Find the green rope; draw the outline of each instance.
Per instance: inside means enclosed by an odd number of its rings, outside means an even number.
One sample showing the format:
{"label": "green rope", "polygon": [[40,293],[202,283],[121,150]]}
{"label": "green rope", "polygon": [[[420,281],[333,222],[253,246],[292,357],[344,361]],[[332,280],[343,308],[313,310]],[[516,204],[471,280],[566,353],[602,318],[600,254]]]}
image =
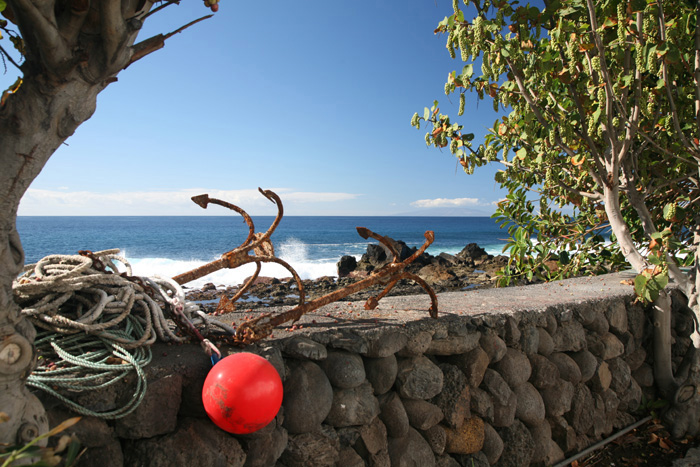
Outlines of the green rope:
{"label": "green rope", "polygon": [[[126,416],[138,407],[146,392],[147,382],[143,368],[151,361],[152,355],[150,347],[144,346],[128,351],[118,344],[108,339],[85,334],[62,335],[52,332],[42,332],[34,342],[40,357],[40,363],[27,380],[27,385],[42,390],[55,397],[80,414],[107,419],[116,419]],[[130,399],[123,406],[113,410],[103,411],[91,410],[70,399],[66,394],[103,389],[120,381],[133,371],[136,375],[136,384]],[[124,332],[112,332],[115,336],[129,339],[135,337]],[[143,331],[137,320],[133,318],[126,318],[133,322],[132,329]]]}
{"label": "green rope", "polygon": [[[139,404],[145,395],[147,384],[143,369],[151,360],[150,346],[158,339],[165,342],[185,342],[189,338],[175,333],[171,322],[164,317],[164,308],[195,330],[195,322],[206,327],[218,327],[231,334],[236,333],[233,329],[208,317],[194,304],[186,301],[183,289],[172,280],[163,278],[133,277],[129,263],[117,254],[119,249],[76,255],[49,255],[36,264],[27,266],[13,284],[14,299],[22,308],[22,314],[31,320],[36,327],[42,330],[34,342],[40,356],[39,364],[27,380],[27,385],[47,392],[81,414],[108,419],[120,418],[132,412]],[[129,401],[119,408],[106,411],[91,410],[70,399],[69,395],[109,387],[132,373],[136,375],[136,386]],[[220,352],[207,338],[201,344],[209,355]],[[126,268],[126,275],[121,275],[115,263],[120,261]],[[197,315],[196,321],[191,320],[191,315]]]}

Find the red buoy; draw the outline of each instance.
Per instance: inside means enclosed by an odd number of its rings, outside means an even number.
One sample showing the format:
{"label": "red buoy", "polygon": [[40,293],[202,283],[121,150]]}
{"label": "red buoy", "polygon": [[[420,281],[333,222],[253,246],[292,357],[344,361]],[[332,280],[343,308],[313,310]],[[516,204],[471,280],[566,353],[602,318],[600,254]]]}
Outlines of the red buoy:
{"label": "red buoy", "polygon": [[234,434],[245,434],[254,432],[264,427],[274,419],[282,405],[283,387],[278,373],[268,361],[258,355],[247,352],[242,352],[227,356],[214,365],[205,379],[202,394],[204,407],[209,417],[219,428]]}

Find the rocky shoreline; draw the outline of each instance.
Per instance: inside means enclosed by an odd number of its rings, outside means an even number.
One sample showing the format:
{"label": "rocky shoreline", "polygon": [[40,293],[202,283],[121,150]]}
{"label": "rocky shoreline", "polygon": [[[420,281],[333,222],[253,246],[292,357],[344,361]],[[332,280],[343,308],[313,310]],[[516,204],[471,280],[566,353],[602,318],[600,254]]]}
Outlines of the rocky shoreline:
{"label": "rocky shoreline", "polygon": [[[436,256],[424,253],[409,265],[406,270],[417,275],[430,284],[436,293],[449,291],[468,290],[494,287],[495,275],[508,261],[508,257],[490,255],[475,243],[470,243],[455,256],[444,252]],[[338,276],[326,276],[313,280],[302,280],[307,300],[314,299],[369,276],[374,271],[389,263],[392,259],[391,253],[381,244],[370,244],[358,262],[354,256],[343,256],[337,264]],[[236,303],[237,310],[259,309],[274,306],[293,306],[299,303],[299,293],[297,285],[291,277],[279,279],[271,277],[259,276],[255,282]],[[209,283],[200,288],[186,290],[187,299],[198,303],[204,311],[214,312],[220,298],[225,295],[230,299],[238,290],[238,286],[225,286]],[[420,294],[425,292],[419,285],[409,280],[402,280],[390,291],[389,296]],[[377,285],[347,297],[349,301],[364,300],[380,292],[384,286]],[[416,247],[410,248],[402,241],[390,240],[403,261],[416,251]]]}

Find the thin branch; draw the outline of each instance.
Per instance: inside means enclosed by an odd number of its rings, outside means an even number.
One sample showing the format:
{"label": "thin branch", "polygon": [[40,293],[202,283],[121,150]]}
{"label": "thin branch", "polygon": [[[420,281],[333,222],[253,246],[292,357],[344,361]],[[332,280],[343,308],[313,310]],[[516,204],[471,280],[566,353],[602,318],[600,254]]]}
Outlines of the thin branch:
{"label": "thin branch", "polygon": [[[700,21],[696,20],[695,37],[695,49],[694,68],[693,72],[695,88],[695,111],[696,135],[700,136]],[[696,18],[700,18],[700,2],[698,2],[696,10]]]}
{"label": "thin branch", "polygon": [[21,71],[22,71],[20,65],[15,62],[14,60],[5,49],[1,46],[0,47],[0,53],[6,58],[16,67]]}
{"label": "thin branch", "polygon": [[637,130],[637,134],[641,136],[648,142],[657,150],[661,152],[665,155],[669,157],[677,159],[696,167],[700,165],[700,161],[697,156],[693,155],[693,159],[685,158],[660,146],[654,139],[641,130]]}
{"label": "thin branch", "polygon": [[143,22],[144,21],[150,16],[167,7],[175,4],[179,5],[180,4],[180,0],[168,0],[163,3],[163,4],[144,14],[143,17],[137,18]]}
{"label": "thin branch", "polygon": [[122,48],[125,40],[126,32],[126,23],[121,12],[121,0],[101,0],[99,3],[101,26],[102,38],[105,55],[109,64],[113,63],[117,60],[117,55]]}
{"label": "thin branch", "polygon": [[624,190],[627,194],[628,200],[637,213],[642,225],[643,231],[649,239],[652,234],[658,232],[651,215],[645,202],[645,196],[636,190],[637,184],[637,178],[630,166],[632,164],[628,158],[621,166],[622,172],[622,176],[624,180]]}
{"label": "thin branch", "polygon": [[[47,18],[31,0],[14,0],[10,5],[17,21],[18,26],[34,60],[41,61],[48,70],[55,70],[70,58],[71,52],[57,29],[54,17]],[[41,7],[47,7],[43,3]]]}
{"label": "thin branch", "polygon": [[[667,62],[661,57],[662,77],[665,84],[670,111],[672,116],[674,130],[684,146],[692,151],[695,149],[687,139],[684,134],[681,128],[677,109],[673,95],[673,91],[676,87],[669,77]],[[657,1],[657,4],[659,8],[659,16],[658,20],[659,24],[660,40],[664,44],[667,39],[664,12],[661,3]]]}
{"label": "thin branch", "polygon": [[602,163],[603,158],[600,153],[595,143],[588,133],[588,126],[586,122],[586,115],[579,95],[574,86],[570,82],[569,89],[577,109],[583,130],[580,135],[585,141],[590,150],[593,157],[593,160],[596,165],[597,171],[592,172],[591,174],[598,184],[602,186],[604,181],[600,178],[606,174],[605,166]]}
{"label": "thin branch", "polygon": [[71,47],[77,43],[78,37],[85,21],[90,10],[90,1],[82,3],[74,2],[70,5],[70,8],[65,9],[61,17],[57,18],[57,21],[59,32],[66,42]]}
{"label": "thin branch", "polygon": [[165,35],[161,34],[152,37],[136,44],[132,48],[133,53],[131,58],[127,64],[123,68],[125,69],[132,64],[151,53],[164,47],[165,41],[174,35],[179,33],[199,22],[210,18],[215,15],[210,14],[192,21],[172,32]]}
{"label": "thin branch", "polygon": [[[569,185],[557,180],[557,185],[562,188],[574,194],[593,200],[603,200],[603,194],[596,192],[588,192],[584,191],[574,188]],[[538,172],[532,169],[520,166],[517,166],[510,162],[502,160],[496,161],[509,168],[516,169],[526,173],[537,174]],[[533,192],[537,192],[537,190],[531,189]]]}

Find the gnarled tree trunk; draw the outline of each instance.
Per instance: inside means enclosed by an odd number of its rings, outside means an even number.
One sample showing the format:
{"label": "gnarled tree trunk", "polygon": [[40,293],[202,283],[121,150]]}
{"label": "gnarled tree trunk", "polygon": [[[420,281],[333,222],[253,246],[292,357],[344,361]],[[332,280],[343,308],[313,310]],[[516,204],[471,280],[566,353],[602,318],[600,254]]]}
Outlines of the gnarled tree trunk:
{"label": "gnarled tree trunk", "polygon": [[20,309],[13,299],[12,284],[24,265],[24,254],[16,228],[16,217],[20,199],[56,149],[85,121],[95,112],[97,95],[110,83],[116,81],[116,75],[127,66],[163,46],[166,39],[197,21],[166,35],[158,35],[134,44],[144,20],[153,12],[179,2],[165,1],[150,13],[153,2],[145,0],[7,0],[7,7],[3,14],[19,28],[25,47],[25,60],[21,66],[23,81],[16,93],[12,94],[0,108],[0,237],[0,411],[8,415],[9,421],[0,424],[0,443],[26,442],[47,429],[47,422],[42,405],[23,385],[35,362],[33,343],[35,332],[31,324],[21,316]]}
{"label": "gnarled tree trunk", "polygon": [[24,381],[31,372],[35,359],[32,345],[35,333],[31,324],[21,316],[19,306],[13,301],[12,282],[20,272],[24,264],[24,254],[16,228],[16,218],[19,201],[31,182],[39,173],[49,158],[63,141],[74,132],[78,125],[89,118],[94,112],[97,94],[105,86],[89,84],[77,78],[59,85],[39,82],[33,79],[27,79],[16,94],[11,97],[0,111],[0,133],[2,140],[0,147],[0,166],[4,168],[0,173],[0,287],[0,380],[0,410],[9,415],[9,421],[0,425],[0,443],[26,442],[47,429],[47,421],[40,403],[24,386]]}

